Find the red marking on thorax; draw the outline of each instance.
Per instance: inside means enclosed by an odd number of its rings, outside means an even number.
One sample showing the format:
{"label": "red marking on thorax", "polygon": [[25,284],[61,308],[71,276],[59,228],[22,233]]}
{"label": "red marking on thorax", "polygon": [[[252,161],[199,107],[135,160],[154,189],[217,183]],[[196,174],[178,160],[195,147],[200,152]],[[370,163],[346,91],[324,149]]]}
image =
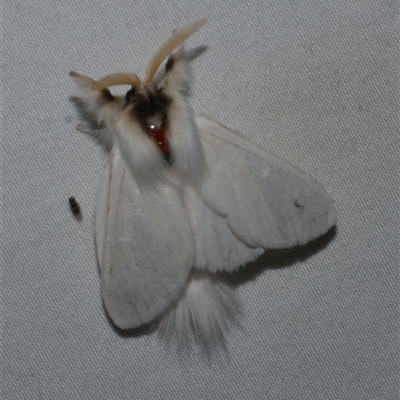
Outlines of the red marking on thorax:
{"label": "red marking on thorax", "polygon": [[166,136],[165,124],[162,124],[159,128],[148,127],[148,134],[152,137],[154,141],[157,145],[161,152],[165,155],[169,153],[169,147],[168,140]]}

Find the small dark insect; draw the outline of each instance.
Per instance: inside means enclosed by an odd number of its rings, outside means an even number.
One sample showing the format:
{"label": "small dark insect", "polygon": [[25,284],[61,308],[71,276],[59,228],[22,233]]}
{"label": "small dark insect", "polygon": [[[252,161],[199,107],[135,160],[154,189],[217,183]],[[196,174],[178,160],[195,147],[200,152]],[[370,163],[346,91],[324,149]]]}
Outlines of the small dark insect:
{"label": "small dark insect", "polygon": [[74,197],[70,197],[69,200],[69,202],[70,208],[75,217],[80,218],[81,218],[81,211],[79,203],[78,203]]}

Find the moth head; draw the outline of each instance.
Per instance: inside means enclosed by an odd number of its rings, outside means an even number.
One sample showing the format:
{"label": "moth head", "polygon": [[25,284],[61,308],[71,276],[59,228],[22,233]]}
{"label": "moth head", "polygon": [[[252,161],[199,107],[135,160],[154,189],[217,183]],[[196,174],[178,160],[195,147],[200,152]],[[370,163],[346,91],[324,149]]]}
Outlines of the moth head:
{"label": "moth head", "polygon": [[125,108],[130,107],[130,113],[135,120],[139,121],[143,128],[146,129],[150,128],[155,129],[165,124],[167,117],[167,112],[168,106],[171,100],[163,91],[151,83],[143,85],[139,90],[133,87],[125,94]]}
{"label": "moth head", "polygon": [[[134,116],[146,127],[158,127],[165,122],[167,107],[169,103],[169,98],[164,89],[164,85],[156,86],[153,81],[158,70],[163,61],[189,37],[202,27],[205,23],[207,19],[201,19],[179,30],[174,31],[172,35],[158,50],[149,62],[146,72],[145,79],[141,80],[138,75],[127,73],[119,73],[108,75],[99,80],[94,82],[91,87],[92,90],[103,90],[109,87],[119,85],[130,85],[131,89],[126,93],[125,100],[125,107],[130,107]],[[167,61],[166,69],[167,73],[171,67]]]}

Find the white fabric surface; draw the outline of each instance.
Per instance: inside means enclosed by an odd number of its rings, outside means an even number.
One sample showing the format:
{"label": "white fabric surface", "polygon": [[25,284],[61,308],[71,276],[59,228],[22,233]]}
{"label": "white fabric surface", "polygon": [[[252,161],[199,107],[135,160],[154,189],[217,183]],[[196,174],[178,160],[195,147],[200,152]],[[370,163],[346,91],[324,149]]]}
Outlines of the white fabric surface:
{"label": "white fabric surface", "polygon": [[[51,1],[19,2],[8,0],[3,3],[2,78],[3,187],[2,320],[2,399],[399,399],[399,289],[399,98],[398,1],[369,0],[297,1],[284,0],[199,2],[190,0],[154,1]],[[209,18],[207,25],[186,43],[192,55],[193,82],[191,104],[194,109],[215,118],[315,175],[334,197],[339,215],[336,231],[304,248],[272,253],[228,278],[237,288],[245,309],[240,327],[233,327],[224,348],[212,349],[207,355],[197,346],[190,355],[181,354],[154,334],[141,330],[132,334],[115,331],[105,313],[100,296],[100,282],[94,246],[94,212],[97,187],[108,156],[91,137],[74,131],[80,116],[70,98],[78,93],[68,76],[70,69],[98,78],[110,72],[127,71],[143,74],[150,56],[174,29],[205,16]],[[68,197],[73,195],[82,206],[83,221],[76,221],[68,208]]]}

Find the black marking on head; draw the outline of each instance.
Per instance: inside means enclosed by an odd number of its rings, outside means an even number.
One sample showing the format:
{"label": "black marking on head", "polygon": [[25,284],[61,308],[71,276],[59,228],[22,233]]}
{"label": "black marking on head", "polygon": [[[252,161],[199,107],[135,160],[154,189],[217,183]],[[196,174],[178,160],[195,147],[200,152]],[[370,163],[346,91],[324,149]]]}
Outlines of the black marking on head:
{"label": "black marking on head", "polygon": [[168,73],[173,68],[175,61],[173,57],[174,56],[170,56],[168,59],[167,63],[165,65],[166,73]]}
{"label": "black marking on head", "polygon": [[125,102],[128,103],[132,100],[136,92],[136,89],[133,87],[126,93],[125,98]]}
{"label": "black marking on head", "polygon": [[156,114],[161,112],[165,107],[167,102],[166,97],[161,93],[163,92],[157,91],[160,92],[155,94],[151,92],[148,93],[147,97],[141,96],[136,104],[135,108],[137,112],[147,117],[156,115]]}
{"label": "black marking on head", "polygon": [[126,93],[126,106],[132,105],[131,111],[131,115],[134,119],[139,121],[145,131],[152,124],[150,120],[155,117],[159,119],[162,123],[166,123],[168,107],[172,100],[172,99],[165,95],[162,88],[157,89],[157,88],[150,89],[146,88],[147,89],[132,92],[131,90]]}
{"label": "black marking on head", "polygon": [[110,102],[115,100],[115,98],[108,89],[102,89],[101,92],[102,92],[102,96],[104,100]]}

